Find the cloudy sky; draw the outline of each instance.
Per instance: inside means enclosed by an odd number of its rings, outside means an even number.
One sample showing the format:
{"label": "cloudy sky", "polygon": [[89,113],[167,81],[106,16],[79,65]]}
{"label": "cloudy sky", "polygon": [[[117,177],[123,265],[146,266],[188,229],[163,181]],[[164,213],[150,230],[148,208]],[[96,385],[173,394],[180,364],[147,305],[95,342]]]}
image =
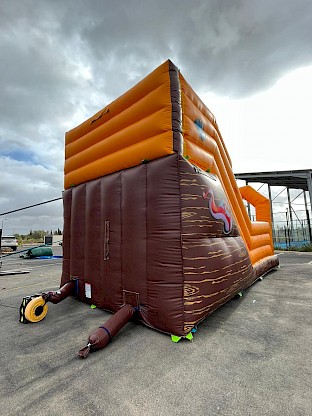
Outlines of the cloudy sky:
{"label": "cloudy sky", "polygon": [[[63,185],[64,133],[84,120],[124,92],[168,58],[177,65],[186,79],[215,115],[232,159],[234,172],[247,172],[312,168],[311,120],[312,84],[312,2],[308,0],[122,0],[118,1],[104,0],[0,0],[0,7],[0,195],[0,213],[61,196]],[[62,229],[62,202],[55,202],[38,208],[0,217],[7,232],[27,232],[31,229]]]}

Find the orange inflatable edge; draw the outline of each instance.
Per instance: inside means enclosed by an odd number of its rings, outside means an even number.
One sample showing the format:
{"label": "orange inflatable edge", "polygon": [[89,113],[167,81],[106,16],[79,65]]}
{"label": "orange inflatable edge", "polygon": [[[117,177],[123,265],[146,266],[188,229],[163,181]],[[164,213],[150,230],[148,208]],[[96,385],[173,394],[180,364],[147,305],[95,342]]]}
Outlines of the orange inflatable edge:
{"label": "orange inflatable edge", "polygon": [[125,153],[125,149],[120,150],[97,160],[87,165],[76,170],[72,171],[65,175],[64,184],[65,189],[109,174],[114,172],[132,167],[161,157],[170,154],[174,153],[173,148],[172,131],[169,131],[135,144],[128,147]]}
{"label": "orange inflatable edge", "polygon": [[161,65],[139,82],[130,89],[102,109],[79,125],[68,131],[65,136],[66,144],[68,144],[81,137],[117,115],[130,106],[141,99],[145,95],[169,80],[169,59]]}

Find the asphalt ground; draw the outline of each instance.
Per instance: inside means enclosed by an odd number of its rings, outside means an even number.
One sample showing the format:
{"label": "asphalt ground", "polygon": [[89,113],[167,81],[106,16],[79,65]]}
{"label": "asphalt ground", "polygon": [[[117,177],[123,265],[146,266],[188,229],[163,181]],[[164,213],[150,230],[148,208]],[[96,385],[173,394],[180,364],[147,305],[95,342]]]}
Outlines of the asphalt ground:
{"label": "asphalt ground", "polygon": [[[200,324],[192,342],[184,339],[174,345],[169,336],[132,322],[128,323],[105,349],[91,354],[85,360],[77,357],[77,351],[86,345],[87,336],[111,315],[69,297],[58,305],[49,304],[49,312],[42,322],[26,325],[19,323],[19,307],[23,296],[58,288],[61,274],[61,259],[49,260],[20,260],[17,255],[3,258],[2,270],[21,268],[32,270],[28,274],[0,276],[0,359],[0,415],[184,415],[266,415],[301,416],[312,415],[312,331],[311,327],[312,273],[312,253],[280,252],[281,267],[253,285],[240,299],[228,302]],[[58,255],[62,248],[56,247],[53,254]]]}

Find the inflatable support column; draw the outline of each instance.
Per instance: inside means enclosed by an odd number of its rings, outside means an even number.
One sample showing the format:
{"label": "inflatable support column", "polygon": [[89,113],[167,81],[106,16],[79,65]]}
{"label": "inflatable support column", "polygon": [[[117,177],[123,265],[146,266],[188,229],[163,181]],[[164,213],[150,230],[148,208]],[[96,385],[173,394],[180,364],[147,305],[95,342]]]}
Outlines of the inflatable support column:
{"label": "inflatable support column", "polygon": [[88,341],[87,346],[81,349],[77,354],[82,358],[86,358],[90,351],[94,351],[99,349],[103,349],[111,340],[132,317],[136,310],[132,305],[126,304],[102,325],[98,328],[88,337]]}
{"label": "inflatable support column", "polygon": [[65,284],[57,291],[51,291],[46,293],[42,293],[42,297],[46,302],[50,302],[54,304],[56,304],[67,298],[69,295],[73,294],[76,288],[76,279],[73,279]]}

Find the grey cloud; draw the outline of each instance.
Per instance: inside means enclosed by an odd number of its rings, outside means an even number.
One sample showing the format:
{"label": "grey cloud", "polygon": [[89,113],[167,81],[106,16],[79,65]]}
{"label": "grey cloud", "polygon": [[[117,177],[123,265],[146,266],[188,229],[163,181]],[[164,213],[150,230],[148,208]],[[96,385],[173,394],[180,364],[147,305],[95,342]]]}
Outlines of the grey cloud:
{"label": "grey cloud", "polygon": [[[110,76],[110,72],[122,75],[124,68],[130,75],[134,65],[138,64],[136,81],[162,60],[172,58],[197,90],[208,89],[218,93],[236,97],[250,95],[271,85],[282,75],[293,68],[311,62],[312,54],[309,46],[312,35],[312,6],[310,2],[303,0],[296,2],[274,1],[200,1],[145,2],[137,1],[113,4],[108,10],[107,2],[97,2],[90,12],[94,17],[92,26],[81,26],[80,36],[95,70],[106,66],[105,75]],[[121,89],[114,77],[114,83],[106,83],[113,93],[112,85],[118,95]],[[124,74],[123,83],[127,88],[131,80]],[[114,69],[110,71],[111,63]]]}
{"label": "grey cloud", "polygon": [[[308,1],[286,2],[281,0],[260,2],[237,0],[229,2],[220,0],[202,1],[143,1],[137,0],[116,2],[93,0],[90,5],[82,1],[52,2],[46,1],[36,2],[28,1],[21,18],[20,13],[15,16],[12,11],[12,1],[4,4],[10,4],[12,25],[18,22],[17,28],[28,29],[33,36],[37,36],[36,51],[48,48],[39,58],[32,49],[28,49],[28,59],[32,62],[38,61],[38,70],[33,74],[41,87],[40,78],[46,81],[46,85],[65,85],[64,96],[76,88],[72,84],[70,58],[79,54],[80,60],[89,64],[95,77],[93,87],[100,86],[111,99],[167,58],[175,59],[182,70],[196,88],[214,90],[215,92],[234,96],[249,95],[268,86],[281,75],[294,67],[307,64],[312,60],[310,41],[312,34],[312,4]],[[19,78],[25,88],[25,76],[12,73],[15,79]]]}
{"label": "grey cloud", "polygon": [[93,0],[89,2],[82,0],[22,0],[2,0],[0,6],[0,155],[12,155],[20,149],[32,155],[29,162],[17,162],[9,158],[0,158],[1,165],[5,162],[6,176],[1,175],[0,213],[12,205],[28,204],[35,199],[44,200],[61,194],[63,179],[64,133],[123,93],[165,60],[169,58],[178,66],[185,77],[199,94],[210,91],[231,97],[244,97],[270,87],[279,77],[294,68],[312,63],[312,2],[305,0],[290,1],[222,0],[130,0],[114,2],[107,0]]}
{"label": "grey cloud", "polygon": [[[1,191],[0,202],[0,213],[6,212],[35,204],[43,201],[61,197],[62,178],[56,170],[52,171],[39,165],[34,165],[24,162],[13,161],[8,158],[0,157],[0,163],[2,170],[0,177],[0,187]],[[28,233],[29,229],[52,229],[62,228],[62,202],[58,201],[43,206],[5,215],[0,217],[1,222],[5,217],[5,229],[9,232]]]}

